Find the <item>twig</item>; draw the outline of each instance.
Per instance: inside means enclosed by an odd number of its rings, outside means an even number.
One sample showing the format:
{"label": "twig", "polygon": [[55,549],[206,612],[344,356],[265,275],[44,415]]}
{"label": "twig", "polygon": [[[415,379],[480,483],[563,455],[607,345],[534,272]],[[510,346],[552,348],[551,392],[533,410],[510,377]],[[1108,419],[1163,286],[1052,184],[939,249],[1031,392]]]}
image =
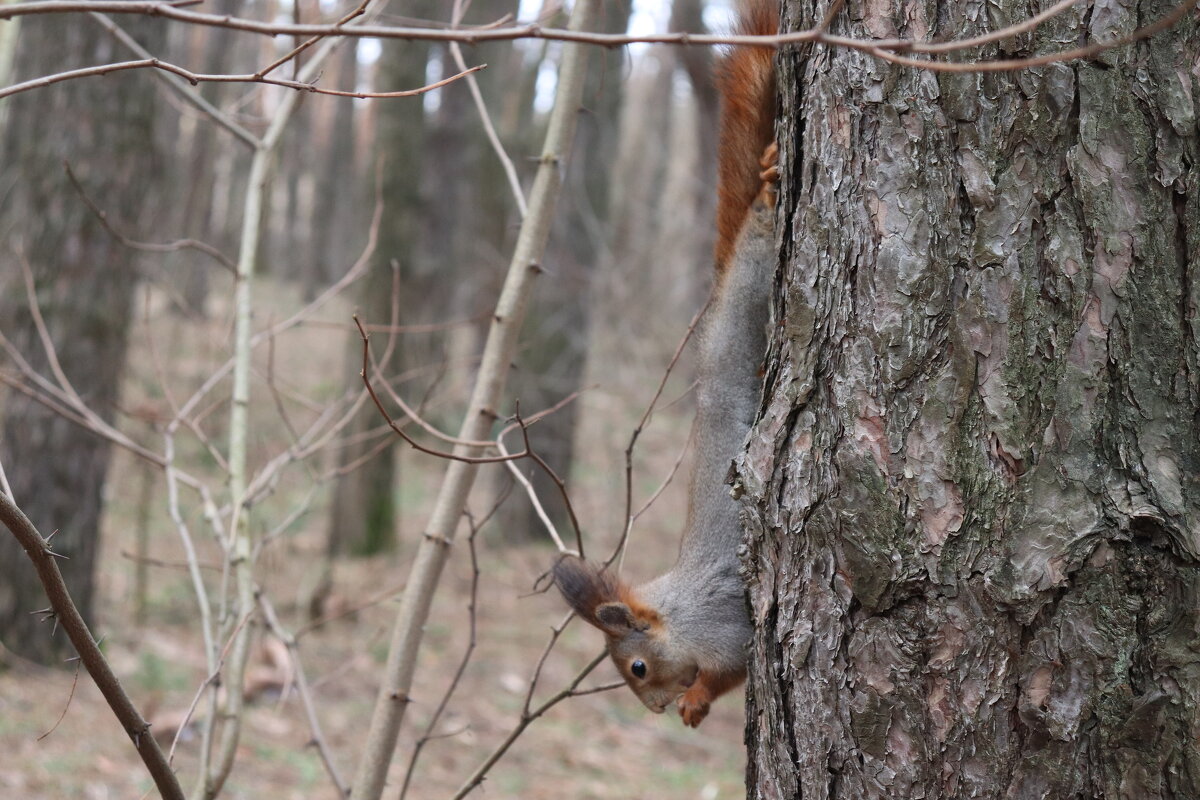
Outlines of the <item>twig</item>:
{"label": "twig", "polygon": [[[190,565],[186,560],[182,561],[174,561],[146,556],[139,556],[124,549],[120,551],[121,557],[134,562],[162,568],[187,570]],[[217,565],[209,563],[199,563],[199,568],[205,570],[216,571],[222,568]]]}
{"label": "twig", "polygon": [[711,295],[703,306],[694,315],[666,367],[655,392],[631,435],[625,451],[625,522],[620,540],[610,557],[603,563],[606,568],[623,553],[631,531],[634,518],[633,513],[633,453],[640,435],[647,425],[664,390],[667,382],[686,346],[694,334],[698,324],[711,305],[712,301]]}
{"label": "twig", "polygon": [[[528,425],[521,419],[518,404],[515,416],[516,422],[522,433],[525,449],[529,456],[545,473],[557,487],[562,498],[574,530],[577,547],[576,555],[584,557],[583,539],[580,525],[564,481],[548,463],[532,448],[528,433]],[[580,393],[576,392],[554,408],[560,407]],[[560,552],[567,552],[559,541]]]}
{"label": "twig", "polygon": [[2,461],[0,461],[0,491],[11,499],[14,499],[11,487],[4,469]]}
{"label": "twig", "polygon": [[[817,27],[816,30],[820,32],[826,31],[844,6],[846,0],[832,0],[822,20]],[[1068,0],[1068,2],[1075,2],[1075,0]]]}
{"label": "twig", "polygon": [[186,68],[152,57],[135,60],[75,69],[33,79],[0,89],[0,99],[73,79],[106,75],[115,72],[140,69],[155,69],[178,75],[194,85],[204,82],[229,83],[256,83],[285,87],[304,92],[359,99],[382,99],[412,97],[443,87],[479,70],[486,68],[486,64],[476,66],[450,77],[414,89],[385,92],[369,92],[347,91],[321,88],[312,83],[285,79],[262,77],[256,73],[236,74],[213,74],[195,73]]}
{"label": "twig", "polygon": [[[250,615],[243,615],[234,626],[222,649],[215,659],[215,666],[201,683],[194,695],[193,699],[176,730],[168,756],[168,761],[173,762],[174,757],[177,746],[184,731],[191,720],[200,701],[209,687],[215,687],[221,677],[221,670],[225,662],[230,648],[241,629],[250,619]],[[216,691],[211,694],[210,715],[216,708]],[[202,753],[209,747],[207,737],[202,745]],[[212,725],[205,727],[206,736],[211,735]],[[204,772],[200,771],[203,779]]]}
{"label": "twig", "polygon": [[297,639],[285,629],[279,620],[274,608],[261,589],[257,594],[258,600],[268,626],[272,631],[285,645],[294,670],[296,687],[306,714],[312,736],[312,743],[316,748],[330,778],[341,797],[349,796],[349,789],[337,768],[328,744],[324,736],[299,655]]}
{"label": "twig", "polygon": [[294,635],[298,639],[327,624],[357,613],[392,599],[404,589],[404,584],[398,584],[388,588],[365,601],[356,605],[344,609],[336,613],[325,616],[299,628]]}
{"label": "twig", "polygon": [[194,239],[183,239],[167,243],[151,243],[141,242],[130,238],[113,228],[107,217],[107,213],[96,205],[83,188],[71,167],[69,162],[64,160],[63,167],[70,182],[83,201],[108,233],[124,245],[137,250],[160,253],[189,249],[196,250],[213,259],[232,274],[236,274],[236,266],[230,258],[211,245]]}
{"label": "twig", "polygon": [[[337,281],[292,316],[257,334],[251,339],[251,346],[255,347],[271,336],[276,336],[306,320],[310,315],[318,311],[360,277],[364,273],[374,254],[378,241],[378,236],[383,214],[382,191],[382,171],[377,171],[375,191],[375,204],[366,244],[356,260]],[[185,417],[189,416],[209,392],[225,378],[233,368],[234,359],[230,358],[208,376],[203,383],[181,407],[167,427],[168,431],[176,429]]]}
{"label": "twig", "polygon": [[77,657],[76,660],[72,683],[67,700],[60,715],[51,728],[37,737],[36,741],[40,742],[50,736],[59,726],[65,717],[71,705],[78,682],[80,668],[82,663]]}
{"label": "twig", "polygon": [[677,473],[694,438],[694,428],[693,428],[680,450],[672,466],[663,482],[655,489],[643,504],[631,517],[631,521],[635,521],[648,510],[671,483]]}
{"label": "twig", "polygon": [[[436,450],[422,445],[406,433],[400,425],[395,422],[380,400],[371,382],[370,370],[369,336],[362,327],[358,316],[354,315],[353,319],[358,326],[363,343],[363,364],[360,375],[371,399],[392,430],[413,448],[423,453],[445,459],[471,464],[500,463],[528,457],[528,451],[505,456],[466,456],[457,452]],[[475,448],[495,447],[495,440],[459,440],[458,447]],[[416,419],[415,414],[404,405],[407,416]]]}
{"label": "twig", "polygon": [[[476,79],[474,75],[468,75],[467,80],[468,88],[481,120],[485,133],[492,148],[503,168],[519,212],[520,218],[523,220],[529,209],[513,161],[508,155],[497,133]],[[459,70],[467,69],[460,45],[456,42],[450,42],[448,49]],[[462,0],[455,0],[452,15],[451,28],[459,28],[465,11]]]}
{"label": "twig", "polygon": [[[974,45],[968,44],[955,46],[955,43],[913,43],[907,47],[895,42],[881,42],[862,48],[862,42],[822,34],[817,39],[827,44],[852,47],[889,62],[935,71],[950,72],[991,72],[1012,71],[1059,62],[1088,58],[1150,37],[1174,25],[1196,6],[1198,0],[1185,0],[1168,14],[1156,21],[1139,28],[1128,35],[1111,41],[1054,53],[1018,59],[958,63],[921,60],[895,55],[891,50],[925,53],[943,53]],[[1026,21],[977,39],[991,41],[1006,39],[1027,31],[1030,27]],[[1061,11],[1056,6],[1043,13],[1043,19]]]}
{"label": "twig", "polygon": [[[5,350],[20,373],[40,389],[43,394],[0,371],[0,383],[5,383],[55,411],[67,419],[125,448],[139,457],[161,466],[163,462],[161,457],[138,444],[106,422],[85,404],[68,380],[59,363],[54,345],[41,313],[35,290],[31,268],[23,254],[18,251],[17,257],[22,269],[30,312],[52,371],[59,383],[53,383],[39,374],[0,331],[0,349]],[[184,481],[191,486],[198,486],[199,482],[187,475]]]}
{"label": "twig", "polygon": [[529,725],[560,702],[570,697],[586,695],[610,690],[624,686],[624,682],[610,684],[577,691],[578,686],[607,656],[607,652],[601,652],[579,671],[567,687],[549,698],[535,709],[531,711],[528,704],[528,698],[517,725],[475,771],[454,795],[453,800],[461,800],[483,782],[488,772],[503,756]]}
{"label": "twig", "polygon": [[[257,76],[264,77],[274,70],[296,58],[309,48],[321,40],[324,36],[314,36],[301,43],[291,51],[257,72]],[[339,19],[335,25],[339,27],[363,15],[365,12],[370,0],[363,0],[353,11]],[[293,5],[296,13],[299,14],[299,3]]]}
{"label": "twig", "polygon": [[81,660],[137,750],[164,800],[183,800],[184,794],[162,751],[149,731],[149,725],[125,692],[77,609],[63,580],[50,546],[24,514],[7,495],[0,495],[0,519],[17,540],[31,561],[46,592],[56,621],[62,625]]}
{"label": "twig", "polygon": [[[544,509],[535,489],[529,479],[524,476],[513,461],[505,461],[505,465],[511,476],[524,490],[539,519],[547,531],[559,552],[564,553],[570,552],[565,545],[555,526]],[[496,446],[501,455],[510,455],[503,443],[503,433],[497,437]]]}
{"label": "twig", "polygon": [[36,292],[35,281],[31,267],[23,252],[18,251],[18,260],[25,286],[29,309],[50,370],[63,393],[75,406],[78,410],[86,416],[100,419],[84,403],[65,374],[57,357],[57,352],[41,311]]}
{"label": "twig", "polygon": [[[259,144],[258,138],[187,85],[179,76],[161,70],[155,72],[174,92],[220,126],[223,127],[250,148],[256,148]],[[115,38],[141,59],[153,59],[152,54],[106,15],[94,12],[88,13]]]}
{"label": "twig", "polygon": [[[488,314],[480,314],[472,317],[445,322],[421,324],[391,325],[375,323],[362,323],[362,327],[369,333],[379,332],[393,334],[427,333],[438,332],[474,325],[487,318]],[[344,330],[355,330],[357,326],[353,324],[327,320],[306,320],[299,324],[309,327],[330,328]]]}

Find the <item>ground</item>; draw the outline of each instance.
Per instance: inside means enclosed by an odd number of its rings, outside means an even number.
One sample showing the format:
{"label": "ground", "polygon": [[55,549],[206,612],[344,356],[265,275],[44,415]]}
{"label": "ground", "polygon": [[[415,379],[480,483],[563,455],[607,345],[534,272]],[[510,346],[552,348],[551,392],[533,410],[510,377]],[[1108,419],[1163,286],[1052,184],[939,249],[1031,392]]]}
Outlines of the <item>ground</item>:
{"label": "ground", "polygon": [[[742,701],[738,691],[722,699],[698,731],[685,728],[676,714],[653,715],[624,688],[567,700],[530,725],[472,796],[500,798],[705,798],[743,798]],[[486,527],[476,540],[483,573],[479,586],[478,645],[463,680],[415,769],[408,798],[448,798],[517,723],[530,676],[551,630],[566,613],[557,594],[532,593],[534,582],[553,559],[553,548],[542,542],[511,546]],[[152,486],[148,554],[157,561],[149,570],[144,620],[136,623],[133,590],[136,514],[142,468],[127,454],[117,454],[107,496],[97,629],[109,658],[134,701],[163,726],[187,708],[205,673],[194,598],[179,562],[183,551],[167,517],[161,475]],[[0,796],[32,799],[153,797],[152,786],[131,745],[86,675],[81,675],[72,697],[73,669],[40,669],[4,653],[0,673]],[[345,609],[368,607],[306,633],[300,638],[300,653],[327,740],[341,774],[351,777],[376,691],[395,609],[395,589],[402,584],[443,465],[435,459],[408,452],[403,458],[401,549],[391,556],[338,561],[334,579],[335,606]],[[250,708],[227,798],[335,798],[300,703],[293,690],[258,697]],[[461,658],[467,641],[471,567],[461,533],[432,610],[413,695],[385,798],[396,798],[414,748]],[[615,542],[621,502],[620,447],[653,389],[655,376],[648,374],[633,398],[602,389],[585,401],[589,414],[617,408],[616,418],[593,422],[594,438],[581,440],[592,457],[573,479],[572,492],[591,542],[600,550]],[[306,625],[306,600],[319,574],[327,512],[323,499],[263,553],[257,574],[290,630]],[[626,573],[637,581],[669,566],[678,544],[687,466],[638,527]],[[188,369],[178,352],[195,350],[170,313],[159,309],[135,334],[135,365],[127,397],[132,405],[153,381],[152,361]],[[636,494],[644,500],[668,472],[687,433],[687,409],[676,405],[656,419],[642,446]],[[294,334],[276,355],[279,375],[329,375],[341,371],[342,342],[323,328]],[[575,621],[545,664],[535,703],[561,689],[602,647],[600,635]],[[300,470],[289,473],[262,512],[264,530],[308,488]],[[186,790],[194,783],[199,738],[185,734],[173,759]],[[211,590],[220,583],[216,548],[194,525]],[[470,506],[478,513],[486,508],[494,480],[481,480]],[[607,660],[582,686],[610,683],[620,678]],[[193,379],[212,363],[196,355]],[[148,351],[149,332],[166,358]],[[271,452],[269,441],[259,441],[260,454]]]}

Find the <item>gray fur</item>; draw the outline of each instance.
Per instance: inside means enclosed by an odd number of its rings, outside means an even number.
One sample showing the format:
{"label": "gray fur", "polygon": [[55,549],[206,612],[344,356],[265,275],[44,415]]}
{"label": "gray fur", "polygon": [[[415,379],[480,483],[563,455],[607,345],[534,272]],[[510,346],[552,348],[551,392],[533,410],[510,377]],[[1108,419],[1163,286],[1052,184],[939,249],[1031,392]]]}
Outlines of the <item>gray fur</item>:
{"label": "gray fur", "polygon": [[[725,483],[732,460],[743,446],[760,404],[760,366],[764,358],[775,262],[773,209],[757,201],[744,224],[730,265],[714,292],[714,300],[700,333],[699,374],[696,424],[698,453],[692,476],[688,518],[677,563],[669,572],[629,593],[617,578],[574,556],[562,557],[553,569],[555,581],[574,610],[605,633],[612,661],[643,703],[658,714],[688,691],[701,673],[728,678],[744,674],[747,644],[753,631],[746,609],[737,553],[742,536],[737,505]],[[696,701],[683,719],[696,726],[707,711],[706,701]],[[647,669],[642,677],[634,674],[631,666],[641,660]]]}
{"label": "gray fur", "polygon": [[774,210],[756,201],[743,227],[732,260],[701,331],[696,426],[697,458],[691,480],[689,514],[677,562],[672,570],[638,589],[641,596],[664,617],[673,649],[688,650],[703,669],[725,672],[742,667],[752,628],[747,614],[737,552],[742,536],[737,504],[726,483],[732,461],[742,447],[759,409],[762,381],[760,369],[764,359],[775,266]]}

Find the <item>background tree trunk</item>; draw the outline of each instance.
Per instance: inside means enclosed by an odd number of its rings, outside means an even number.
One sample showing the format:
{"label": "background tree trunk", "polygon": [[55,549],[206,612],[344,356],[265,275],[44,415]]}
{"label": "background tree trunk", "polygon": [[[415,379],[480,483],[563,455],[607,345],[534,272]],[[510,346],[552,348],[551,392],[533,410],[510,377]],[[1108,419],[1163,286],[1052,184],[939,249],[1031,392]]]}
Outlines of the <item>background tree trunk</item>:
{"label": "background tree trunk", "polygon": [[[752,647],[747,731],[749,796],[756,798],[1200,798],[1200,384],[1200,284],[1193,275],[1200,241],[1200,153],[1195,114],[1200,33],[1191,14],[1176,30],[1092,60],[1001,74],[938,75],[880,63],[848,50],[821,48],[782,56],[781,293],[761,418],[740,467],[749,526],[748,580],[757,632]],[[982,14],[971,4],[895,3],[855,6],[864,16],[834,24],[844,35],[954,39],[1009,25],[1040,9],[1000,0]],[[1135,7],[1103,1],[1070,9],[1036,32],[971,57],[1021,56],[1122,36],[1173,7],[1157,0]],[[787,4],[788,30],[819,22],[826,6],[803,0]]]}
{"label": "background tree trunk", "polygon": [[[0,297],[0,328],[35,369],[50,376],[21,282],[17,259],[26,258],[34,275],[38,300],[63,370],[85,402],[108,421],[114,417],[137,270],[135,253],[113,239],[71,187],[61,165],[67,159],[91,198],[100,204],[112,224],[127,235],[144,238],[155,222],[154,176],[161,173],[154,137],[155,105],[159,90],[151,74],[129,75],[70,82],[8,100],[11,122],[4,131],[0,160],[6,167],[0,190],[0,241],[5,242]],[[99,438],[16,391],[4,397],[0,452],[15,498],[33,523],[48,534],[57,530],[53,549],[64,556],[58,565],[85,620],[92,624],[93,577],[102,493],[109,461],[109,446]],[[27,658],[51,664],[71,648],[65,636],[50,637],[52,625],[33,612],[47,605],[41,585],[14,539],[0,536],[0,642]],[[124,60],[128,55],[99,25],[63,16],[23,20],[15,58],[14,77],[18,80],[80,66]],[[124,27],[151,51],[161,51],[164,37],[159,21],[123,19]]]}
{"label": "background tree trunk", "polygon": [[[398,265],[401,277],[401,324],[409,324],[437,319],[440,306],[435,299],[430,265],[419,263],[417,241],[424,225],[420,178],[425,141],[423,105],[417,100],[385,103],[378,108],[377,152],[382,153],[382,191],[384,218],[372,267],[359,285],[356,304],[360,318],[369,324],[387,324],[391,317],[393,289],[393,261]],[[395,470],[394,450],[390,445],[378,453],[380,438],[366,433],[385,424],[373,404],[367,402],[346,430],[348,445],[341,450],[340,462],[343,466],[369,459],[339,479],[336,485],[330,523],[330,551],[367,555],[393,548],[396,539]],[[423,42],[387,43],[378,65],[378,89],[384,91],[421,86],[425,81],[430,46]],[[390,365],[379,364],[382,374],[390,376],[392,366],[411,364],[416,352],[403,338]],[[347,374],[357,374],[361,368],[362,348],[358,337],[351,337],[347,354]],[[409,11],[420,19],[433,18],[432,8],[427,2]],[[385,352],[378,346],[373,353],[379,358]],[[376,344],[387,340],[385,335],[375,337]],[[347,101],[345,113],[353,111]]]}
{"label": "background tree trunk", "polygon": [[[373,192],[373,182],[364,178],[356,151],[356,113],[352,103],[347,101],[320,105],[323,139],[327,153],[316,172],[311,222],[312,250],[299,262],[304,298],[311,299],[332,283],[352,262],[354,253],[366,236],[366,226],[360,218],[366,197],[365,187]],[[358,77],[358,42],[351,40],[343,43],[332,64],[333,80],[341,87],[356,86]]]}
{"label": "background tree trunk", "polygon": [[[573,156],[564,175],[562,206],[545,256],[547,275],[537,288],[537,299],[527,319],[512,381],[512,393],[525,417],[551,406],[582,386],[588,346],[593,301],[592,282],[597,264],[604,261],[611,243],[605,233],[609,214],[609,193],[616,156],[625,65],[623,50],[599,50],[589,54],[583,96],[584,109],[579,120]],[[570,403],[529,430],[531,446],[560,477],[570,475],[579,403]],[[515,492],[501,508],[497,528],[509,542],[545,537],[524,493]],[[550,518],[565,536],[571,529],[567,509],[552,478],[529,460],[516,464],[529,479]],[[620,3],[605,6],[598,29],[616,34],[627,31],[632,4]]]}
{"label": "background tree trunk", "polygon": [[[178,133],[180,140],[188,144],[185,157],[174,159],[170,167],[175,172],[174,184],[188,187],[183,202],[171,220],[171,230],[181,231],[194,238],[220,246],[225,244],[213,216],[214,164],[217,153],[228,148],[245,156],[243,144],[230,140],[230,135],[202,116],[185,114],[178,117]],[[170,269],[182,306],[178,312],[206,316],[214,266],[209,257],[193,252],[180,252],[173,255]],[[193,47],[178,47],[192,57],[189,61],[199,64],[203,71],[213,73],[221,71],[222,60],[228,57],[226,41],[214,30],[183,30]],[[199,84],[195,89],[218,108],[230,92],[228,86],[218,83]],[[215,0],[214,13],[237,15],[240,11],[237,0]],[[176,38],[185,38],[176,31]]]}

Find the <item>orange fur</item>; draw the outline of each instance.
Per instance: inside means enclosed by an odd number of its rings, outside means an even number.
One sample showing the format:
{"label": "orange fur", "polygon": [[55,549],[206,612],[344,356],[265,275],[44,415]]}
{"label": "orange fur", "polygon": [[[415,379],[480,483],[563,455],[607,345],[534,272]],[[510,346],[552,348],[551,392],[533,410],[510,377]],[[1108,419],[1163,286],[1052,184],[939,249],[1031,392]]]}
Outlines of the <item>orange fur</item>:
{"label": "orange fur", "polygon": [[661,618],[657,611],[643,603],[631,586],[617,579],[617,599],[627,605],[635,617],[649,625],[653,628],[661,625]]}
{"label": "orange fur", "polygon": [[698,675],[695,683],[676,702],[683,722],[690,727],[697,727],[707,715],[711,704],[714,700],[742,683],[746,677],[746,669],[723,673],[714,673],[702,670]]}
{"label": "orange fur", "polygon": [[[722,101],[720,119],[718,173],[717,239],[715,257],[718,282],[723,277],[733,254],[737,237],[750,207],[762,186],[759,159],[774,139],[775,95],[774,48],[739,46],[727,52],[716,67],[716,82]],[[737,35],[770,35],[778,32],[779,12],[778,0],[742,0]]]}

